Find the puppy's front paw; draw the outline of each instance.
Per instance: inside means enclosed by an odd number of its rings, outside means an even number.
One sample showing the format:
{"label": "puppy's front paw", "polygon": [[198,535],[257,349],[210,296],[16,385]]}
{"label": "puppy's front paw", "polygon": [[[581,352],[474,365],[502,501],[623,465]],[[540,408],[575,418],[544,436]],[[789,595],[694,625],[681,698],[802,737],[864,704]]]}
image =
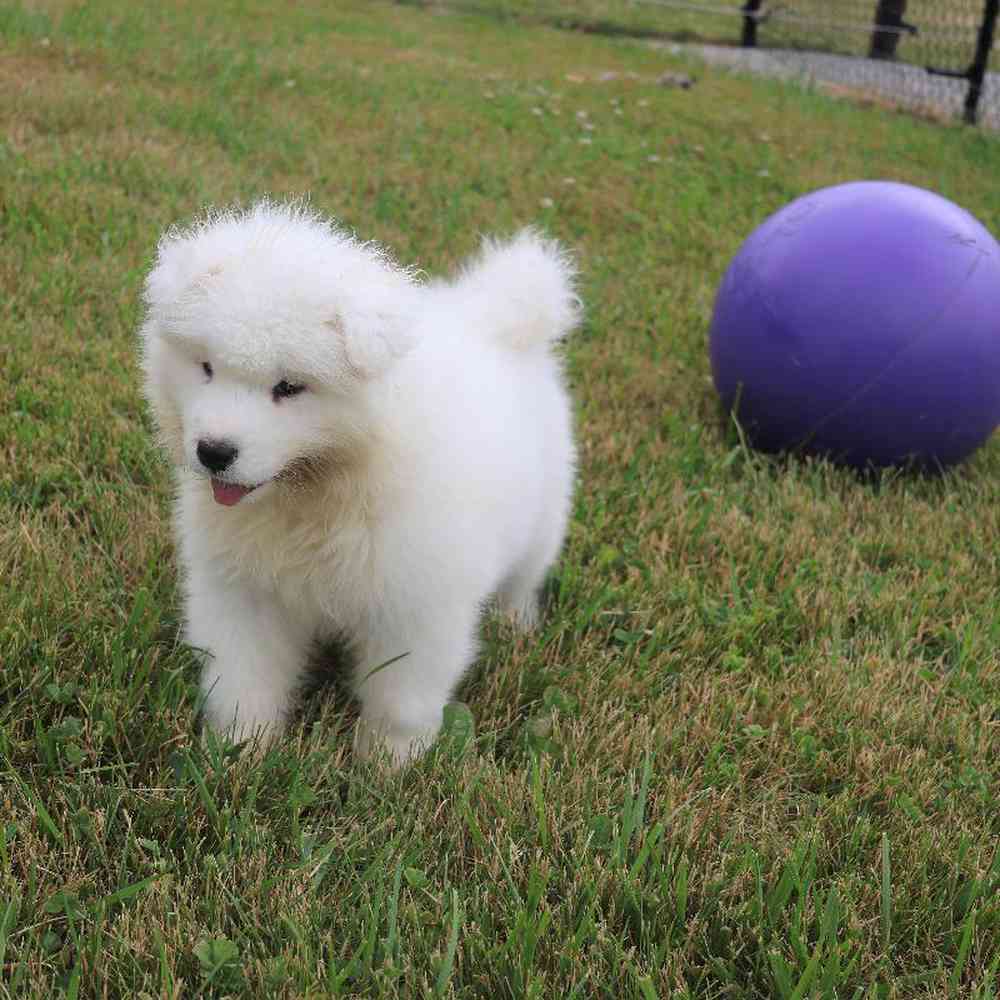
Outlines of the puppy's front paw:
{"label": "puppy's front paw", "polygon": [[423,753],[434,741],[440,729],[440,725],[414,726],[383,719],[373,719],[362,716],[358,724],[354,744],[355,753],[361,760],[369,760],[384,755],[394,770],[410,762]]}
{"label": "puppy's front paw", "polygon": [[286,723],[286,714],[283,704],[259,698],[254,702],[247,701],[238,703],[215,698],[210,694],[204,706],[203,717],[203,730],[210,729],[221,738],[234,743],[250,742],[261,752],[273,745],[283,733]]}
{"label": "puppy's front paw", "polygon": [[283,732],[283,726],[274,724],[233,723],[226,727],[218,727],[210,720],[203,717],[201,731],[202,739],[216,739],[233,745],[245,744],[245,751],[261,756],[277,742]]}

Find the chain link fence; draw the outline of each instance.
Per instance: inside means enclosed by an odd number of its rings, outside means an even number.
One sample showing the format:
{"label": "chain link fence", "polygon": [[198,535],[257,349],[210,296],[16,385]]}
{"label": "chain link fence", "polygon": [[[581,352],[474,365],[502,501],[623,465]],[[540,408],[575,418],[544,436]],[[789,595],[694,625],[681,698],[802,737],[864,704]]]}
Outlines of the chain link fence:
{"label": "chain link fence", "polygon": [[817,82],[836,92],[871,97],[919,112],[976,121],[1000,130],[1000,50],[994,43],[999,0],[746,0],[742,4],[729,0],[452,0],[449,6],[547,22],[582,30],[665,39],[690,44],[708,61],[750,71]]}
{"label": "chain link fence", "polygon": [[[805,49],[860,58],[846,80],[884,92],[886,83],[910,106],[926,105],[928,110],[960,111],[967,120],[974,121],[987,84],[996,82],[987,75],[991,67],[997,70],[998,56],[992,45],[998,4],[976,0],[845,0],[834,3],[806,0],[769,4],[764,0],[748,0],[740,10],[744,16],[741,37],[743,45],[782,49]],[[923,73],[908,72],[905,68],[887,67],[886,62],[921,69]]]}

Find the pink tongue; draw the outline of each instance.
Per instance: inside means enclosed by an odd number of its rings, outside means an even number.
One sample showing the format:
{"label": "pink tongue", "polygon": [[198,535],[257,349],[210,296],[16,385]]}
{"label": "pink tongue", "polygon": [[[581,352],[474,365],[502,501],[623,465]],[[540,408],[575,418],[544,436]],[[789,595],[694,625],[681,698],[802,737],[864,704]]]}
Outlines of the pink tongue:
{"label": "pink tongue", "polygon": [[242,498],[252,491],[253,487],[248,487],[235,484],[226,483],[212,477],[211,482],[215,501],[220,504],[227,506],[232,506],[239,502]]}

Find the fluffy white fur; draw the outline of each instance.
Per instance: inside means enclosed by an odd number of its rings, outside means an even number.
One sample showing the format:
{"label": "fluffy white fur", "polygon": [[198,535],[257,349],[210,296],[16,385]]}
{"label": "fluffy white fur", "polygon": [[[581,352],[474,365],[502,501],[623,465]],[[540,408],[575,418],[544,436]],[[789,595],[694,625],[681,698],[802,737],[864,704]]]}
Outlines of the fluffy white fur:
{"label": "fluffy white fur", "polygon": [[[478,616],[490,596],[525,627],[535,623],[539,585],[562,545],[570,506],[574,460],[570,407],[554,345],[579,319],[570,266],[560,249],[528,229],[506,243],[489,242],[451,283],[421,283],[372,245],[359,243],[304,207],[264,202],[246,210],[211,215],[191,228],[166,233],[146,285],[147,316],[141,332],[146,393],[177,474],[176,528],[184,571],[187,642],[207,655],[202,680],[207,722],[240,738],[257,733],[269,740],[280,732],[315,640],[346,637],[356,659],[355,690],[362,708],[356,747],[365,756],[380,742],[401,763],[435,738],[445,704],[475,653]],[[199,441],[227,445],[238,453],[214,481],[198,455]],[[281,382],[306,388],[290,398],[273,394]],[[213,499],[242,493],[255,487],[230,507]]]}

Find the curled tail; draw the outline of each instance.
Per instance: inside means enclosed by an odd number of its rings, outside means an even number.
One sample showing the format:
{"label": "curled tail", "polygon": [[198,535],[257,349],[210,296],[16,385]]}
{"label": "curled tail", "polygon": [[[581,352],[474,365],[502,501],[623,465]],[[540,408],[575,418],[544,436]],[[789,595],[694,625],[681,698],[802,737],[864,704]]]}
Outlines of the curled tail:
{"label": "curled tail", "polygon": [[478,255],[468,263],[456,283],[456,289],[463,293],[485,335],[516,351],[528,351],[546,347],[568,334],[581,319],[581,305],[575,290],[575,269],[567,253],[555,242],[528,228],[519,232],[509,241],[485,240]]}

